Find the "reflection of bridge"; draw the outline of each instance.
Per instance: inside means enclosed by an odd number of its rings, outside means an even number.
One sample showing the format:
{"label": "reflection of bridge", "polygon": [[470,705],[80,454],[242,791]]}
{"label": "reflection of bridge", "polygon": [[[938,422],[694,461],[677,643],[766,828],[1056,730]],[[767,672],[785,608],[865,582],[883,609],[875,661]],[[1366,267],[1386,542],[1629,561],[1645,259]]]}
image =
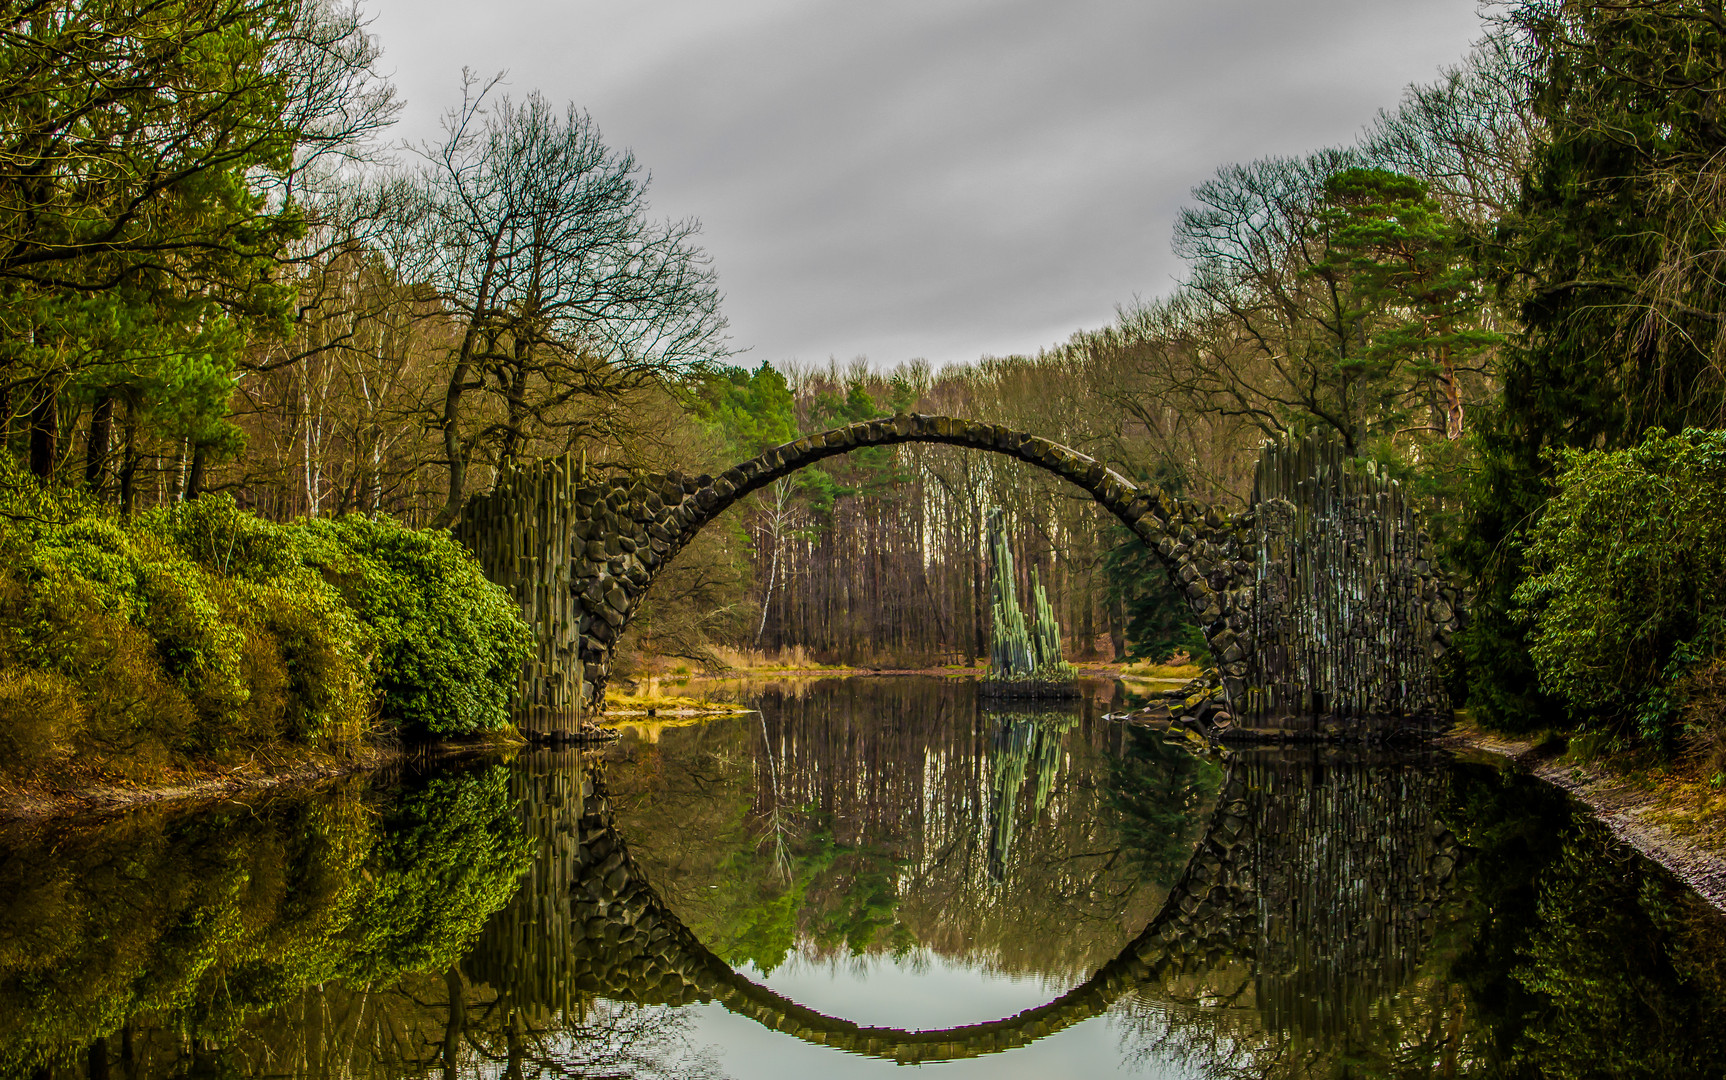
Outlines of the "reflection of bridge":
{"label": "reflection of bridge", "polygon": [[1260,492],[1276,511],[1232,516],[1127,480],[1092,458],[1038,436],[948,417],[903,414],[806,436],[711,477],[664,473],[599,480],[569,456],[505,472],[490,493],[470,500],[456,534],[478,554],[491,579],[512,587],[540,641],[524,677],[525,713],[550,730],[567,730],[577,708],[602,698],[617,641],[659,572],[705,525],[750,494],[823,459],[868,446],[938,443],[1002,454],[1050,472],[1086,491],[1156,552],[1199,623],[1237,713],[1258,703],[1249,690],[1269,686],[1268,703],[1350,715],[1415,713],[1441,706],[1445,698],[1429,662],[1445,650],[1455,624],[1455,594],[1432,567],[1425,539],[1394,482],[1369,472],[1356,474],[1339,452],[1315,443],[1268,451],[1260,467]]}
{"label": "reflection of bridge", "polygon": [[[805,1041],[908,1064],[975,1056],[1025,1045],[1105,1012],[1126,994],[1158,991],[1195,1001],[1226,997],[1255,1006],[1267,1030],[1317,1033],[1337,1028],[1369,1002],[1386,998],[1406,982],[1457,859],[1457,840],[1433,818],[1440,791],[1434,773],[1392,762],[1367,763],[1257,754],[1233,757],[1207,830],[1159,912],[1141,933],[1079,985],[1047,1004],[995,1021],[927,1032],[866,1027],[804,1007],[746,978],[713,953],[669,910],[633,860],[613,821],[598,767],[567,754],[540,756],[523,808],[542,845],[542,872],[490,926],[466,968],[520,1008],[566,1009],[582,994],[675,1005],[706,999]],[[580,799],[579,816],[563,809]]]}

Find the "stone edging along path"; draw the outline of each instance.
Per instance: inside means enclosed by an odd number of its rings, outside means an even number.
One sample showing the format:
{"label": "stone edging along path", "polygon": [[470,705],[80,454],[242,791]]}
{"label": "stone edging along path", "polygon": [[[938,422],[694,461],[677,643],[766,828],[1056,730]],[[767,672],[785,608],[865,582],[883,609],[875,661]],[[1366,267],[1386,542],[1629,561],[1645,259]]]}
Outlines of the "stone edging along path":
{"label": "stone edging along path", "polygon": [[1620,840],[1669,871],[1718,910],[1726,914],[1726,844],[1680,835],[1669,827],[1649,820],[1648,813],[1659,803],[1657,795],[1634,788],[1599,769],[1563,764],[1540,755],[1531,743],[1512,741],[1476,732],[1451,733],[1434,741],[1434,745],[1455,749],[1472,749],[1499,756],[1528,769],[1534,776],[1564,790],[1587,807]]}

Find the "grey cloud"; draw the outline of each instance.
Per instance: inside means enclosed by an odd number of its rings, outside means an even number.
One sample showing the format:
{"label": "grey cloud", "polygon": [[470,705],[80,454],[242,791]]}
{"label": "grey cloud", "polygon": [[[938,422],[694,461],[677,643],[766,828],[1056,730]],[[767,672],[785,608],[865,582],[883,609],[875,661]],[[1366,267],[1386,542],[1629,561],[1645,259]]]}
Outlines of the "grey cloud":
{"label": "grey cloud", "polygon": [[535,89],[589,109],[613,145],[631,146],[655,178],[650,194],[657,214],[700,218],[725,291],[735,342],[754,359],[819,361],[865,353],[884,366],[918,355],[942,363],[1051,345],[1078,328],[1106,323],[1118,303],[1167,291],[1180,270],[1167,245],[1174,215],[1190,188],[1223,164],[1344,142],[1410,83],[1461,57],[1480,28],[1472,0],[1227,0],[1217,3],[1091,0],[995,2],[873,0],[869,3],[649,0],[625,5],[496,0],[482,17],[452,0],[367,0],[409,106],[403,134],[426,138],[454,96],[458,69],[510,69],[512,93]]}

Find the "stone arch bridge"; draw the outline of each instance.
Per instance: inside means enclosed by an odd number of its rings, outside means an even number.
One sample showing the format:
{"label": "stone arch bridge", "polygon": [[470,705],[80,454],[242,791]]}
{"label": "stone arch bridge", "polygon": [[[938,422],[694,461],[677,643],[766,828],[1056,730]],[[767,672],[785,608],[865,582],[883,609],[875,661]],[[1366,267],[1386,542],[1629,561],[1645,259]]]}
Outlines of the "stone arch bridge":
{"label": "stone arch bridge", "polygon": [[976,1057],[1020,1048],[1106,1012],[1126,995],[1146,992],[1229,1021],[1214,1005],[1225,1001],[1251,1015],[1231,1036],[1279,1041],[1289,1033],[1332,1035],[1410,983],[1462,853],[1458,840],[1436,817],[1445,798],[1442,776],[1417,759],[1328,760],[1315,751],[1258,751],[1232,754],[1206,833],[1150,923],[1086,980],[1045,1004],[996,1020],[933,1031],[865,1026],[809,1008],[749,979],[707,948],[670,910],[630,852],[613,816],[599,763],[572,751],[542,753],[512,780],[541,856],[509,905],[492,918],[462,966],[467,975],[496,989],[503,1003],[528,1014],[579,1013],[584,995],[673,1006],[708,1000],[803,1041],[906,1064]]}
{"label": "stone arch bridge", "polygon": [[1432,566],[1425,537],[1393,481],[1352,471],[1336,449],[1317,442],[1268,448],[1259,466],[1258,496],[1246,512],[1234,515],[1128,480],[1092,458],[1047,439],[996,425],[940,416],[901,414],[804,436],[711,477],[668,472],[597,478],[571,455],[503,470],[491,491],[469,500],[454,534],[476,554],[490,579],[513,590],[538,643],[522,679],[523,730],[545,734],[575,730],[582,710],[602,700],[616,642],[661,570],[707,524],[749,495],[816,462],[861,448],[921,441],[1002,454],[1050,472],[1087,492],[1155,552],[1189,605],[1218,669],[1222,689],[1236,714],[1258,715],[1284,727],[1290,714],[1403,715],[1449,707],[1432,663],[1447,649],[1460,610],[1456,593]]}

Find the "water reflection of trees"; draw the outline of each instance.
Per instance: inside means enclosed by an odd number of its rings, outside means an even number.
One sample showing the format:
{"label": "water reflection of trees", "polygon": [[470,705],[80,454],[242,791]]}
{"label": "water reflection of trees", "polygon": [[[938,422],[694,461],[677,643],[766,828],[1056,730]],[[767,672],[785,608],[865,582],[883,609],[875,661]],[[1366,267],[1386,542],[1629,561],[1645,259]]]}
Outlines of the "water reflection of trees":
{"label": "water reflection of trees", "polygon": [[534,1012],[461,972],[463,951],[511,894],[531,857],[516,813],[524,792],[510,769],[493,767],[398,786],[389,775],[347,781],[321,794],[259,799],[200,811],[144,810],[95,829],[11,837],[0,850],[0,1075],[129,1080],[160,1075],[396,1076],[438,1069],[444,1074],[677,1076],[713,1074],[712,1061],[690,1050],[676,1010],[582,1000],[569,1014]]}
{"label": "water reflection of trees", "polygon": [[[1116,1005],[1131,1057],[1207,1077],[1492,1077],[1496,1078],[1719,1077],[1726,1048],[1726,923],[1698,897],[1625,848],[1563,793],[1520,775],[1438,760],[1317,764],[1308,778],[1286,771],[1254,781],[1252,797],[1275,811],[1268,825],[1294,842],[1261,837],[1259,935],[1247,951],[1212,965],[1202,980],[1167,979]],[[1404,868],[1426,865],[1434,881],[1449,862],[1448,826],[1462,851],[1452,888],[1425,896]]]}
{"label": "water reflection of trees", "polygon": [[1193,753],[1189,747],[1166,743],[1163,733],[1146,727],[1125,728],[1122,751],[1111,756],[1106,798],[1118,815],[1123,844],[1130,858],[1149,879],[1164,888],[1171,886],[1191,855],[1204,825],[1208,800],[1222,782],[1218,763]]}
{"label": "water reflection of trees", "polygon": [[388,1078],[409,1076],[538,1078],[603,1076],[631,1080],[716,1077],[721,1075],[709,1052],[702,1052],[689,1038],[692,1016],[673,1008],[596,1000],[570,1013],[530,1015],[511,1007],[506,996],[483,983],[470,981],[454,966],[443,974],[408,975],[371,984],[341,981],[308,988],[295,999],[263,1015],[220,1042],[174,1043],[171,1038],[140,1052],[140,1069],[121,1072],[129,1077],[163,1074]]}
{"label": "water reflection of trees", "polygon": [[1447,764],[1427,758],[1329,755],[1312,751],[1262,751],[1239,755],[1230,763],[1224,794],[1245,820],[1243,856],[1222,875],[1250,895],[1244,922],[1204,966],[1175,971],[1140,989],[1116,1008],[1138,1058],[1179,1062],[1198,1075],[1221,1077],[1382,1075],[1426,1075],[1456,1064],[1463,997],[1433,966],[1434,944],[1455,921],[1447,913],[1460,846],[1442,818],[1447,809]]}
{"label": "water reflection of trees", "polygon": [[[1118,814],[1107,800],[1109,760],[1124,747],[1122,726],[1099,719],[1105,705],[1090,701],[1065,714],[989,716],[979,707],[972,684],[956,680],[882,679],[829,681],[763,698],[761,717],[663,733],[660,743],[628,745],[607,768],[622,828],[648,875],[702,940],[724,957],[770,970],[795,948],[816,959],[925,946],[957,960],[1071,984],[1108,958],[1150,918],[1163,891],[1147,882],[1123,846]],[[788,866],[776,865],[775,841],[789,852]],[[1203,819],[1202,796],[1192,808]]]}
{"label": "water reflection of trees", "polygon": [[1044,710],[1039,712],[985,713],[985,722],[992,730],[989,770],[991,776],[988,873],[997,882],[1003,881],[1020,812],[1021,797],[1028,772],[1034,780],[1031,808],[1032,817],[1041,819],[1061,765],[1064,737],[1079,721],[1077,714]]}
{"label": "water reflection of trees", "polygon": [[[957,959],[1025,971],[1065,971],[1060,950],[1084,951],[1079,975],[1109,959],[1105,990],[1125,1051],[1155,1070],[1216,1077],[1719,1077],[1726,1054],[1726,924],[1551,790],[1521,777],[1437,758],[1339,757],[1309,750],[1236,759],[1223,782],[1213,764],[1078,711],[1065,733],[1041,717],[994,719],[968,706],[962,690],[916,690],[874,680],[856,697],[771,703],[768,713],[676,731],[619,753],[599,768],[575,754],[531,754],[509,768],[453,773],[401,787],[354,781],[313,798],[263,799],[198,813],[147,811],[80,833],[13,839],[0,860],[0,1075],[132,1080],[155,1075],[641,1077],[714,1075],[714,1057],[694,1042],[687,1003],[718,984],[710,974],[690,976],[666,906],[727,958],[931,946]],[[636,861],[622,874],[621,838],[592,788],[595,774],[609,784]],[[1158,921],[1172,930],[1116,958],[1166,894],[1176,898]],[[854,752],[891,798],[843,773]],[[996,823],[1010,809],[1013,833],[999,850]]]}

